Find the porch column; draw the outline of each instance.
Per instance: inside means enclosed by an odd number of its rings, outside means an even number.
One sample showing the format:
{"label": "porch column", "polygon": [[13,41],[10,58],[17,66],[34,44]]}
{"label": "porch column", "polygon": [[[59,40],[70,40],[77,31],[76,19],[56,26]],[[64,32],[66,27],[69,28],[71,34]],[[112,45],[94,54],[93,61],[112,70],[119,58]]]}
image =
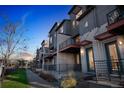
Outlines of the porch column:
{"label": "porch column", "polygon": [[82,71],[83,73],[87,73],[87,65],[86,56],[86,52],[84,47],[81,47],[80,51],[81,57],[81,63]]}
{"label": "porch column", "polygon": [[121,36],[118,36],[117,40],[119,49],[120,57],[121,60],[120,61],[122,64],[122,68],[124,72],[124,35],[119,35]]}

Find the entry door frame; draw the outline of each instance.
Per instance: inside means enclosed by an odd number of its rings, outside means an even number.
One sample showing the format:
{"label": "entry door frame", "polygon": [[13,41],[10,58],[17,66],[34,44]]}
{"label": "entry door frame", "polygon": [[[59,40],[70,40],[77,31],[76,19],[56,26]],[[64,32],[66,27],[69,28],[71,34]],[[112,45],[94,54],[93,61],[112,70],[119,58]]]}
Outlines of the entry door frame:
{"label": "entry door frame", "polygon": [[[87,71],[90,72],[95,72],[95,67],[94,54],[93,47],[88,47],[90,48],[86,48],[86,55],[87,67],[88,68]],[[89,59],[88,50],[90,50],[91,48],[93,52],[93,56],[94,66],[94,70],[91,70],[90,68]]]}
{"label": "entry door frame", "polygon": [[115,44],[117,53],[118,59],[120,63],[120,70],[122,70],[122,68],[120,60],[121,57],[120,56],[119,48],[117,42],[118,41],[111,41],[113,42],[105,43],[105,48],[107,61],[106,64],[107,62],[108,71],[111,75],[112,73],[112,64],[109,51],[109,47],[107,46],[114,44]]}

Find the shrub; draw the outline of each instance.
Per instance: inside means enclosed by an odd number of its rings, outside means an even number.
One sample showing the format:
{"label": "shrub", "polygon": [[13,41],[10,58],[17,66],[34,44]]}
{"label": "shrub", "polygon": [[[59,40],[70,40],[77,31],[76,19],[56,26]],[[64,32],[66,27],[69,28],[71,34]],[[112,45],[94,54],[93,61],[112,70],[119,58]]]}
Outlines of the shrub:
{"label": "shrub", "polygon": [[67,78],[61,81],[61,87],[64,88],[72,88],[76,86],[77,84],[77,82],[75,78]]}
{"label": "shrub", "polygon": [[64,88],[71,88],[76,87],[77,83],[77,79],[76,81],[75,76],[73,72],[69,72],[65,78],[64,76],[64,78],[61,82],[61,87]]}

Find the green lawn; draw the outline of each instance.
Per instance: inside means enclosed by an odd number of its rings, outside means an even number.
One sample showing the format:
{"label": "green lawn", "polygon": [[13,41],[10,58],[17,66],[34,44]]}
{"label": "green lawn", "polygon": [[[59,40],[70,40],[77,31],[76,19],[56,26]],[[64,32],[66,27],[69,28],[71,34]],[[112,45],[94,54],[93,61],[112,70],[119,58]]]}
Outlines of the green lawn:
{"label": "green lawn", "polygon": [[3,81],[2,86],[4,88],[28,88],[29,86],[27,79],[26,73],[25,69],[20,69],[16,70],[15,72],[13,72],[6,76],[6,79]]}

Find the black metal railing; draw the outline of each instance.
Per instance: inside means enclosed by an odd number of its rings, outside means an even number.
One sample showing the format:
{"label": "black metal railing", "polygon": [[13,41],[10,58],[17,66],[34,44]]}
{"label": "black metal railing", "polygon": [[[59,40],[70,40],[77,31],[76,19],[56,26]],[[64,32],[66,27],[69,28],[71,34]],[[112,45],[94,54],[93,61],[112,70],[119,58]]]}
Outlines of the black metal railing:
{"label": "black metal railing", "polygon": [[56,65],[44,65],[44,70],[49,71],[56,71]]}
{"label": "black metal railing", "polygon": [[62,49],[70,45],[72,45],[76,44],[76,41],[72,38],[70,38],[60,44],[59,47],[59,49]]}
{"label": "black metal railing", "polygon": [[50,53],[54,53],[57,52],[57,49],[54,49],[50,51]]}
{"label": "black metal railing", "polygon": [[49,71],[53,71],[61,73],[63,72],[67,73],[65,72],[76,71],[81,71],[81,64],[58,64],[50,65],[46,64],[45,66],[44,64],[44,70]]}
{"label": "black metal railing", "polygon": [[52,49],[54,50],[50,50],[44,53],[44,58],[50,57],[51,56],[57,52],[57,49]]}
{"label": "black metal railing", "polygon": [[113,10],[107,14],[107,18],[108,22],[109,25],[119,21],[120,20],[124,18],[124,10],[122,10],[118,8],[117,8]]}
{"label": "black metal railing", "polygon": [[124,59],[114,59],[110,60],[97,60],[95,61],[96,73],[98,80],[100,78],[104,79],[102,78],[110,80],[113,78],[112,75],[116,75],[120,80],[122,77],[123,74],[124,76]]}

